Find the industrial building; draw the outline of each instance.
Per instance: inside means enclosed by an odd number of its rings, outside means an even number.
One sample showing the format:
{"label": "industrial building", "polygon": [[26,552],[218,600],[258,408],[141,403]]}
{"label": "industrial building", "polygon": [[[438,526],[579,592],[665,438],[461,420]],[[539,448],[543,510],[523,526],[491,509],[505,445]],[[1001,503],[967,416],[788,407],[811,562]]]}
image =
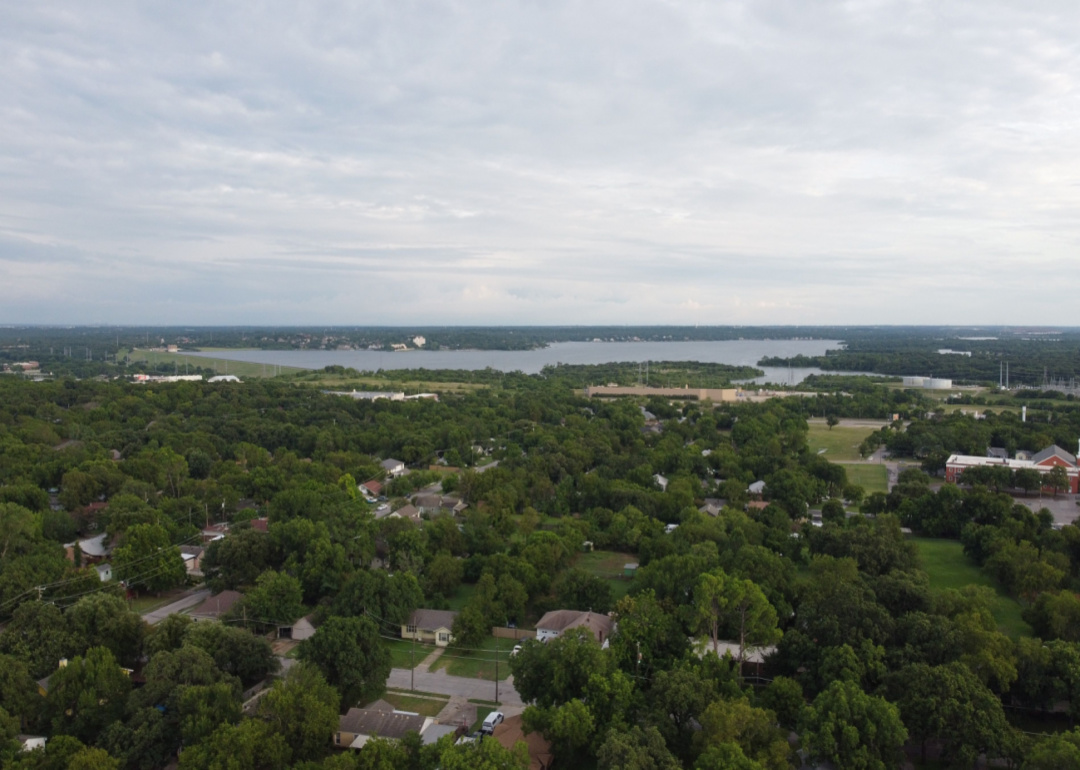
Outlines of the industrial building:
{"label": "industrial building", "polygon": [[1077,458],[1055,444],[1033,455],[1030,459],[1011,459],[994,456],[985,457],[962,455],[951,455],[946,462],[945,478],[947,482],[957,483],[961,481],[964,470],[977,466],[1005,467],[1012,471],[1023,469],[1034,469],[1045,475],[1057,466],[1065,467],[1069,482],[1069,492],[1076,494],[1080,485],[1080,468],[1077,464]]}
{"label": "industrial building", "polygon": [[906,387],[916,387],[928,389],[951,389],[953,384],[951,379],[927,377],[915,376],[907,376],[903,378],[903,385]]}

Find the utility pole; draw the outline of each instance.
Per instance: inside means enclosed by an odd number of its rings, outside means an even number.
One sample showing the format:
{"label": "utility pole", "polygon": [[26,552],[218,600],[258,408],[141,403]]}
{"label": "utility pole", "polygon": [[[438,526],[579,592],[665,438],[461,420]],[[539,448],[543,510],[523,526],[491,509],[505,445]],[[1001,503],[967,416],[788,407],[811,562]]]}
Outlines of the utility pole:
{"label": "utility pole", "polygon": [[414,679],[415,665],[414,657],[416,637],[415,629],[412,635],[412,644],[410,650],[410,689],[415,691],[415,683]]}
{"label": "utility pole", "polygon": [[499,701],[499,690],[498,667],[498,640],[495,646],[495,702],[498,703]]}

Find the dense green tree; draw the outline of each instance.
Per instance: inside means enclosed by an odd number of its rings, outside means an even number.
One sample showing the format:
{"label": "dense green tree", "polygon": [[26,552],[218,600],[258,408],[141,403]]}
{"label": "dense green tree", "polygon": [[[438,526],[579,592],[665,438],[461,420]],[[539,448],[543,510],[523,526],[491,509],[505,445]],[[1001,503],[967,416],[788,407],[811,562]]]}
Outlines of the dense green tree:
{"label": "dense green tree", "polygon": [[177,702],[177,714],[180,724],[180,732],[185,745],[194,745],[206,739],[221,725],[239,723],[241,716],[241,703],[236,687],[227,681],[201,686],[185,686],[179,690]]}
{"label": "dense green tree", "polygon": [[728,744],[737,744],[744,755],[768,770],[786,770],[789,766],[789,756],[791,752],[786,733],[776,725],[775,715],[771,712],[753,707],[746,699],[719,699],[710,704],[701,715],[700,721],[701,729],[694,738],[699,749],[704,752],[711,748],[718,748]]}
{"label": "dense green tree", "polygon": [[922,664],[907,667],[894,674],[889,686],[912,738],[919,741],[924,759],[928,741],[935,740],[941,745],[943,759],[957,766],[971,766],[981,753],[999,751],[1009,730],[1000,702],[963,664],[955,662],[946,665],[933,667]]}
{"label": "dense green tree", "polygon": [[291,669],[283,680],[278,680],[258,702],[256,715],[268,724],[276,735],[281,735],[289,746],[294,761],[317,759],[327,754],[332,744],[332,736],[338,725],[339,696],[312,664],[304,663]]}
{"label": "dense green tree", "polygon": [[713,653],[718,654],[718,643],[722,631],[730,630],[739,642],[737,661],[741,667],[749,650],[774,643],[780,638],[776,613],[758,586],[751,581],[731,577],[721,570],[716,570],[700,577],[695,590],[695,601],[699,625],[710,635]]}
{"label": "dense green tree", "polygon": [[571,568],[561,573],[553,584],[553,592],[560,608],[595,612],[605,614],[612,608],[612,594],[611,587],[598,577],[578,568]]}
{"label": "dense green tree", "polygon": [[304,614],[302,584],[297,578],[285,573],[268,570],[257,578],[255,587],[244,595],[241,609],[233,613],[248,622],[252,622],[263,628],[290,625]]}
{"label": "dense green tree", "polygon": [[235,725],[221,725],[207,740],[185,749],[180,756],[180,770],[285,770],[291,758],[289,746],[283,736],[274,732],[271,726],[260,720],[245,720]]}
{"label": "dense green tree", "polygon": [[256,636],[242,628],[231,627],[220,623],[197,623],[189,627],[184,636],[185,643],[195,646],[210,654],[221,671],[239,678],[245,688],[263,680],[279,666],[267,638]]}
{"label": "dense green tree", "polygon": [[885,770],[896,765],[908,734],[897,708],[882,698],[865,694],[854,682],[834,682],[807,707],[800,721],[799,732],[811,756],[831,762],[837,766],[854,770]]}
{"label": "dense green tree", "polygon": [[364,699],[373,699],[383,692],[391,668],[389,652],[380,639],[378,626],[369,618],[344,618],[330,617],[299,649],[300,658],[317,666],[328,682],[340,692],[342,708],[347,708]]}
{"label": "dense green tree", "polygon": [[186,571],[178,548],[171,543],[168,532],[163,526],[155,524],[136,524],[124,533],[121,544],[113,553],[112,562],[115,575],[130,587],[155,592],[167,590],[183,583],[186,578]]}
{"label": "dense green tree", "polygon": [[662,736],[653,725],[643,729],[636,725],[629,729],[612,729],[608,731],[597,751],[597,767],[601,770],[677,770],[682,766],[668,749]]}
{"label": "dense green tree", "polygon": [[128,675],[121,669],[112,653],[104,647],[94,647],[87,651],[85,657],[76,657],[55,672],[50,679],[45,705],[45,715],[54,733],[71,735],[85,742],[93,742],[106,726],[122,717],[131,685]]}
{"label": "dense green tree", "polygon": [[130,610],[124,600],[117,596],[107,593],[96,593],[82,598],[66,611],[65,620],[70,631],[87,647],[101,646],[108,648],[122,665],[133,669],[141,656],[145,624],[138,614]]}

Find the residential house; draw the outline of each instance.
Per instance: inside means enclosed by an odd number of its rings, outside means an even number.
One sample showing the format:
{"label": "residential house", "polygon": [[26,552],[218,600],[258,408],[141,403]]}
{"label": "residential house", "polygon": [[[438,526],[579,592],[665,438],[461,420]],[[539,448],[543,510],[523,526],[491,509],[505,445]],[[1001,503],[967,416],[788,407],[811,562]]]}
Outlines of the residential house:
{"label": "residential house", "polygon": [[717,517],[721,512],[725,504],[724,499],[714,498],[705,498],[704,503],[698,510],[700,512],[713,517]]}
{"label": "residential house", "polygon": [[379,481],[373,480],[369,480],[359,485],[359,490],[370,500],[375,499],[381,495],[383,490],[383,486]]}
{"label": "residential house", "polygon": [[208,598],[194,608],[188,615],[196,622],[205,621],[216,621],[231,610],[236,603],[243,598],[243,594],[233,590],[226,590]]}
{"label": "residential house", "polygon": [[522,716],[520,714],[506,718],[503,722],[496,726],[492,734],[492,738],[505,748],[512,750],[518,741],[524,741],[528,748],[530,770],[551,770],[553,759],[553,754],[550,742],[539,732],[525,733]]}
{"label": "residential house", "polygon": [[187,573],[198,576],[202,575],[201,565],[205,552],[204,546],[183,545],[179,547],[181,557],[184,562]]}
{"label": "residential house", "polygon": [[249,520],[251,528],[261,532],[268,533],[269,522],[268,517],[261,517]]}
{"label": "residential house", "polygon": [[436,721],[432,718],[396,711],[352,708],[344,715],[339,717],[339,726],[334,735],[334,746],[343,749],[361,749],[371,738],[376,737],[393,740],[399,740],[409,732],[422,733]]}
{"label": "residential house", "polygon": [[758,480],[749,485],[746,491],[750,495],[759,497],[764,494],[765,488],[766,486],[764,480]]}
{"label": "residential house", "polygon": [[400,508],[387,514],[385,512],[382,517],[376,514],[376,518],[381,518],[386,515],[393,518],[401,518],[409,520],[418,525],[421,520],[421,511],[412,504],[407,504]]}
{"label": "residential house", "polygon": [[109,541],[109,536],[105,533],[93,537],[76,541],[65,545],[67,552],[68,559],[74,562],[75,545],[77,545],[81,553],[83,565],[96,565],[106,560],[112,554],[112,545]]}
{"label": "residential house", "polygon": [[432,643],[440,647],[445,647],[453,641],[452,632],[453,623],[458,614],[456,611],[424,609],[417,609],[411,615],[407,624],[402,626],[401,637],[405,639],[413,639],[425,643]]}
{"label": "residential house", "polygon": [[313,636],[315,632],[315,628],[311,621],[312,614],[301,618],[291,625],[279,626],[277,630],[277,635],[279,639],[290,639],[294,641],[302,641],[308,639]]}
{"label": "residential house", "polygon": [[1001,460],[1009,460],[1009,454],[1007,448],[997,447],[990,447],[987,451],[987,458],[995,458]]}
{"label": "residential house", "polygon": [[542,642],[560,635],[571,629],[580,627],[587,628],[602,645],[606,645],[614,626],[613,620],[607,615],[597,613],[572,610],[555,610],[545,614],[537,624],[537,639]]}
{"label": "residential house", "polygon": [[38,749],[45,749],[47,738],[43,736],[20,734],[15,737],[20,745],[21,752],[29,752]]}
{"label": "residential house", "polygon": [[[722,660],[729,653],[732,659],[737,659],[739,654],[739,643],[731,641],[718,641],[715,653],[711,639],[707,637],[703,637],[696,639],[690,639],[692,649],[699,658],[703,658],[709,654],[718,654]],[[763,647],[750,647],[745,650],[742,671],[742,676],[761,676],[764,668],[766,658],[778,651],[775,646],[765,646]]]}
{"label": "residential house", "polygon": [[223,539],[229,533],[229,524],[226,522],[206,526],[202,531],[201,535],[204,543],[208,543]]}
{"label": "residential house", "polygon": [[391,478],[396,478],[402,475],[406,472],[405,462],[392,458],[388,458],[380,463],[381,466]]}

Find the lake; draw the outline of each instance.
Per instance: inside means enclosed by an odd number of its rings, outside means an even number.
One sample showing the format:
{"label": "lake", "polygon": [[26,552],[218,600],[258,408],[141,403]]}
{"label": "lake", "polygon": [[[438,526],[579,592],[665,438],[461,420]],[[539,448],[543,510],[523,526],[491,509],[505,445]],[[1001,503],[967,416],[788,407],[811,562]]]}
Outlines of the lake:
{"label": "lake", "polygon": [[[828,349],[836,349],[841,343],[835,340],[725,340],[719,341],[603,342],[560,342],[541,349],[518,351],[486,350],[421,350],[395,353],[369,350],[222,350],[188,355],[255,363],[313,369],[336,365],[367,371],[410,369],[446,369],[474,370],[490,368],[502,371],[520,371],[527,374],[538,374],[544,366],[556,364],[597,364],[619,362],[680,361],[755,366],[757,361],[767,356],[822,355]],[[757,384],[796,384],[809,375],[822,373],[818,368],[803,368],[761,367],[766,375],[747,382]]]}

